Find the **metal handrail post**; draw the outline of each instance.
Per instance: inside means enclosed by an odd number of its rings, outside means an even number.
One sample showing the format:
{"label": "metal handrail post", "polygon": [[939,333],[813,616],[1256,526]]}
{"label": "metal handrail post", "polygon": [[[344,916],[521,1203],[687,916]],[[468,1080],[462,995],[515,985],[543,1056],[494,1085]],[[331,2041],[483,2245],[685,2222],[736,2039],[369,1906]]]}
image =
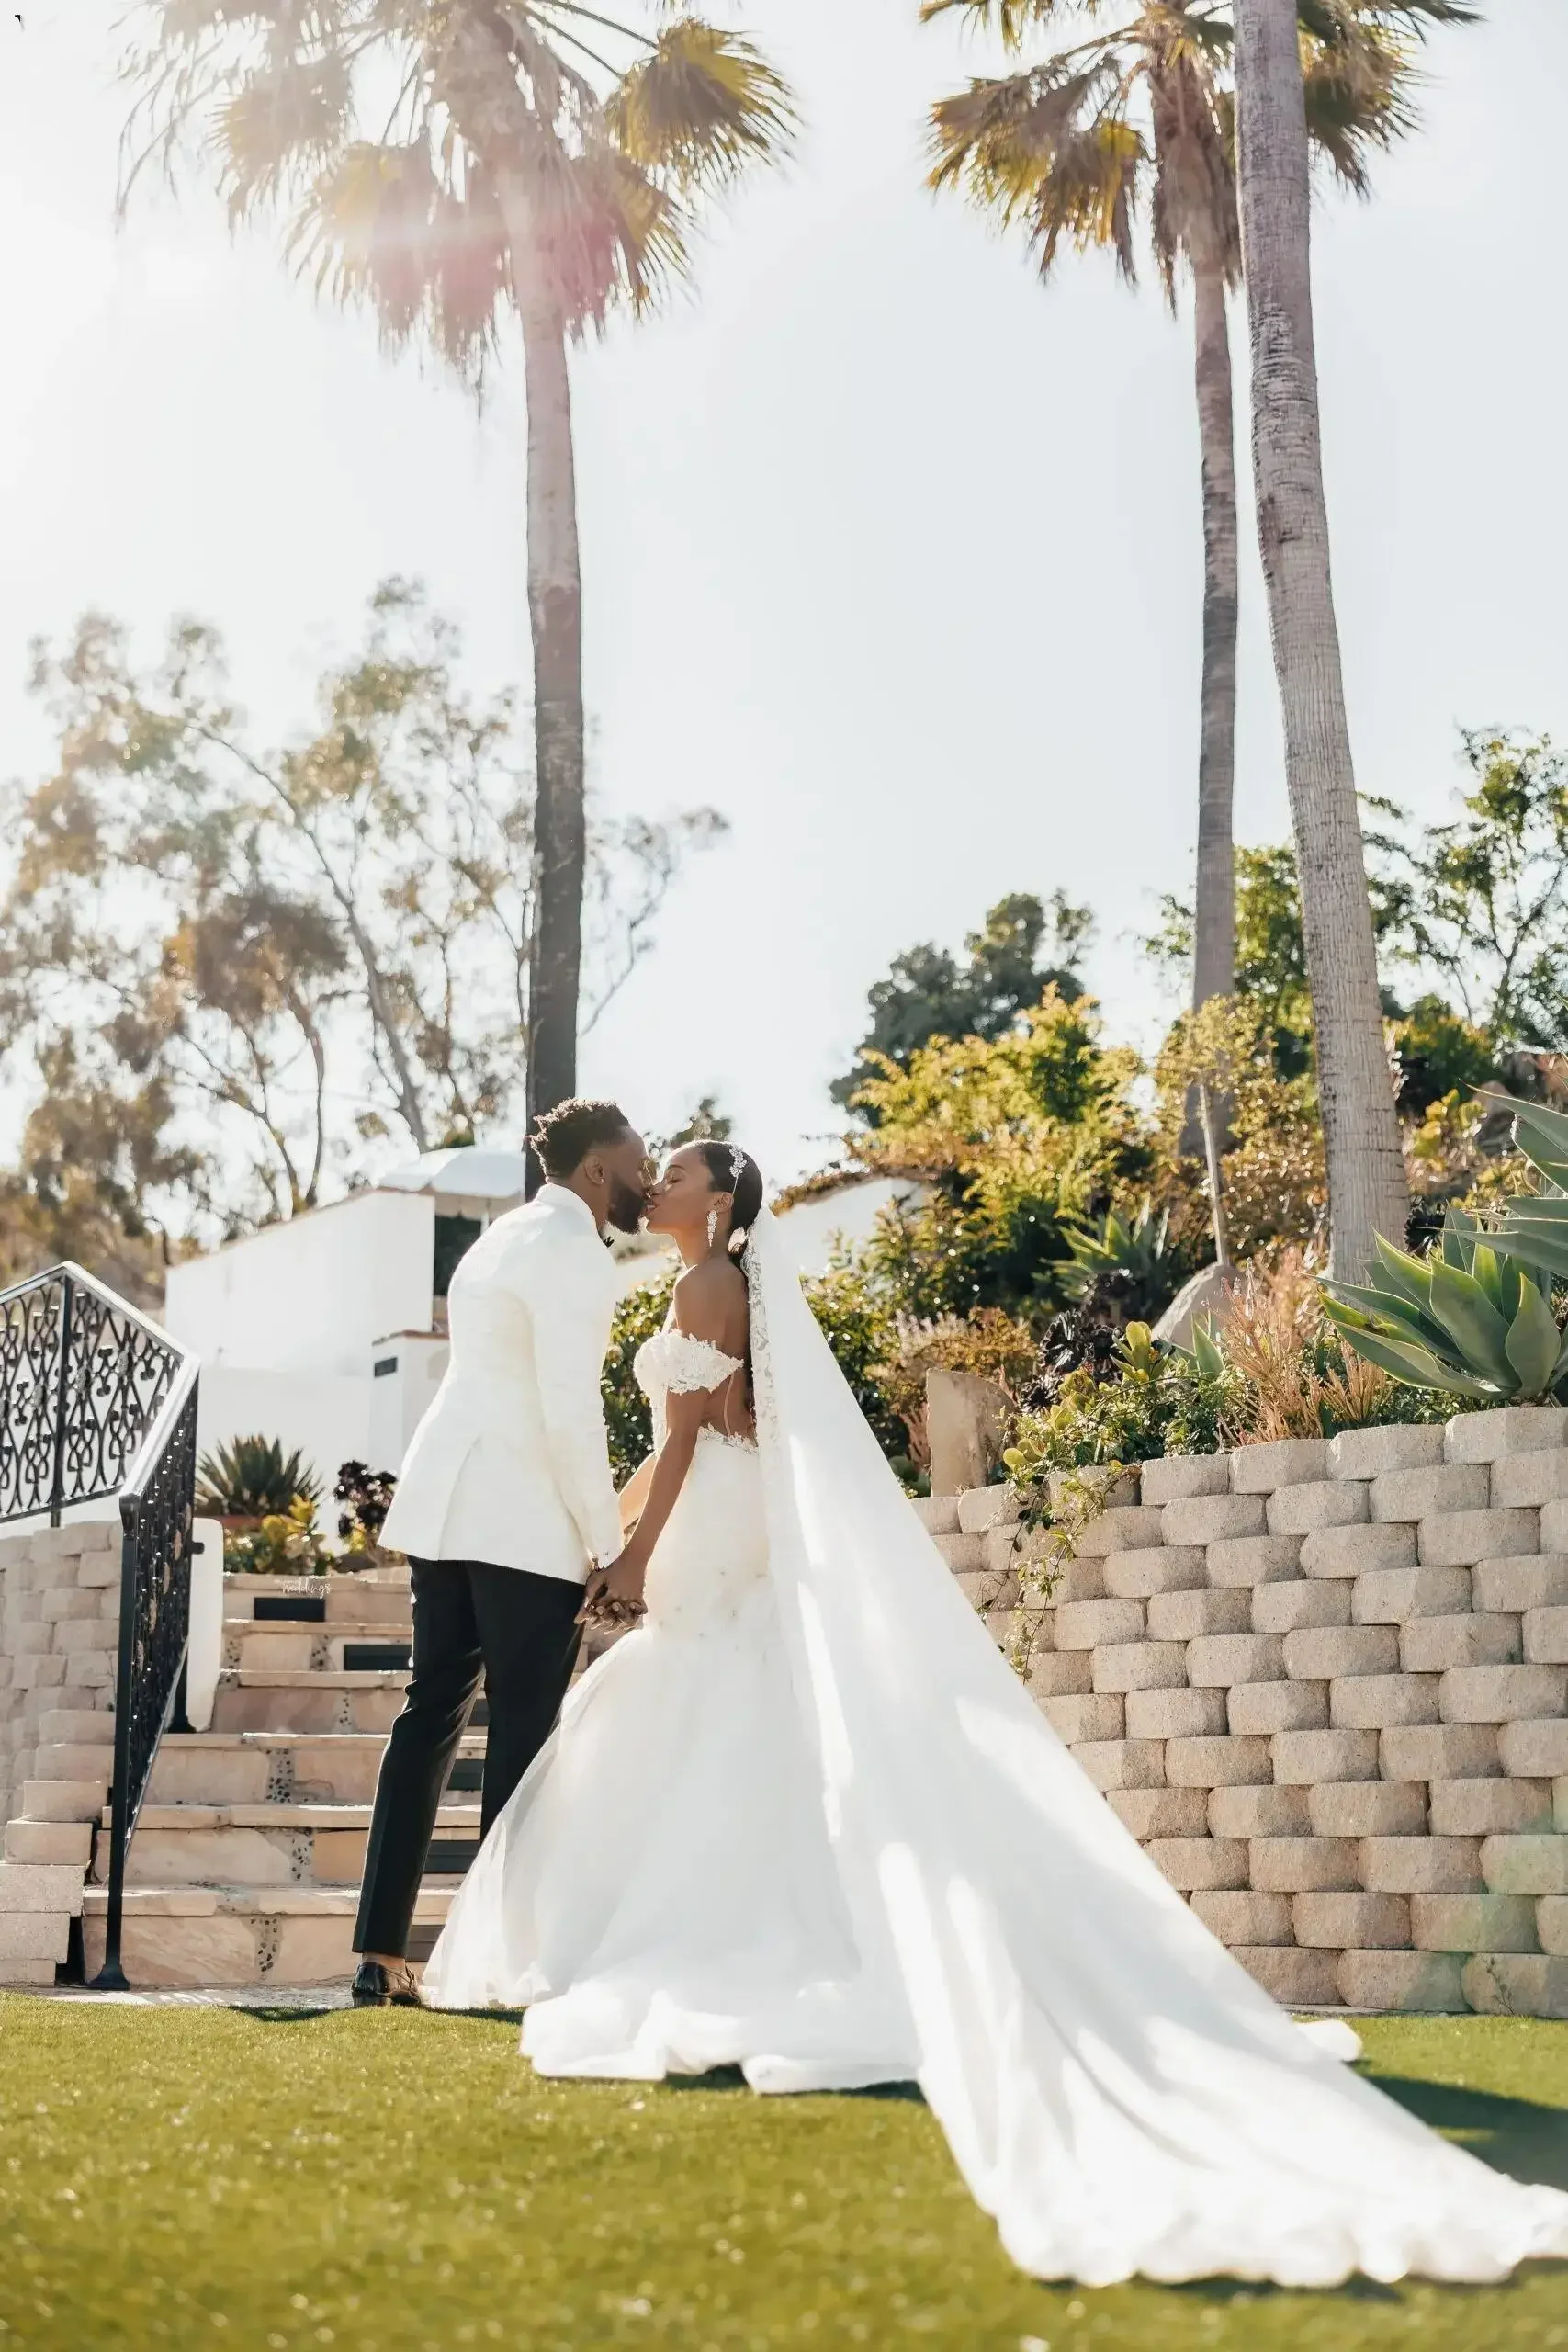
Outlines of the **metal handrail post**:
{"label": "metal handrail post", "polygon": [[110,1792],[110,1843],[104,1964],[93,1982],[95,1989],[124,1991],[129,1989],[120,1957],[124,1881],[129,1833],[128,1815],[132,1719],[136,1580],[140,1546],[140,1498],[126,1497],[121,1503],[122,1534],[113,1778]]}
{"label": "metal handrail post", "polygon": [[63,1500],[67,1402],[69,1392],[69,1365],[74,1287],[72,1274],[67,1271],[62,1276],[54,1437],[54,1454],[50,1509],[50,1525],[57,1528],[61,1523]]}

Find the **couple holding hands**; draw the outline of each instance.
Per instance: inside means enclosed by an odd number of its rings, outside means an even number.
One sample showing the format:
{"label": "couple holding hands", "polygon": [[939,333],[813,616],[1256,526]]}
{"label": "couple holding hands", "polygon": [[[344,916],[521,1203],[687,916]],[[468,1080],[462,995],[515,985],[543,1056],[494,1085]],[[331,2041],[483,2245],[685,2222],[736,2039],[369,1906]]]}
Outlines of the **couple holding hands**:
{"label": "couple holding hands", "polygon": [[[574,1101],[545,1115],[532,1139],[548,1180],[532,1202],[498,1218],[461,1261],[449,1293],[451,1364],[410,1450],[382,1541],[412,1560],[413,1673],[381,1767],[356,1936],[355,2003],[523,2009],[522,2050],[542,2073],[643,2080],[736,2066],[757,2092],[843,2091],[914,2082],[941,2121],[964,2177],[1021,2268],[1090,2284],[1228,2274],[1308,2288],[1351,2277],[1497,2279],[1530,2256],[1568,2256],[1568,2195],[1511,2181],[1430,2132],[1350,2070],[1357,2038],[1337,2020],[1302,2027],[1278,2007],[1191,1914],[1073,1760],[973,1612],[888,1467],[810,1312],[753,1158],[728,1143],[685,1145],[650,1182],[644,1143],[615,1103]],[[643,1226],[673,1238],[682,1261],[667,1327],[639,1350],[635,1372],[651,1407],[655,1451],[617,1498],[610,1473],[599,1382],[618,1287],[603,1234]],[[479,1851],[417,1989],[403,1954],[442,1786],[482,1679],[491,1713]],[[570,1690],[584,1624],[627,1630]]]}

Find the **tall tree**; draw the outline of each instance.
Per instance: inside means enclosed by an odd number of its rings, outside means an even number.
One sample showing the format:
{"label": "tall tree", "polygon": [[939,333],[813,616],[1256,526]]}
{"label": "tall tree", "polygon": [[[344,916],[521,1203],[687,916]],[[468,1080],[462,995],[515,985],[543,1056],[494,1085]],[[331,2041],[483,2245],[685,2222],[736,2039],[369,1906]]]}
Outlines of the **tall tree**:
{"label": "tall tree", "polygon": [[[288,1216],[361,1171],[365,1145],[391,1137],[416,1150],[516,1124],[525,1092],[533,796],[506,698],[479,704],[459,686],[460,642],[409,582],[389,582],[374,596],[364,644],[319,681],[315,723],[280,748],[257,741],[227,692],[221,646],[210,628],[176,623],[161,662],[141,668],[116,624],[89,616],[63,652],[36,650],[34,684],[59,731],[52,773],[0,797],[17,871],[0,904],[0,1044],[40,1101],[22,1149],[34,1227],[100,1210],[135,1241],[157,1227],[175,1238]],[[587,989],[591,1021],[650,947],[659,910],[684,855],[723,833],[712,810],[593,827],[589,842]]]}
{"label": "tall tree", "polygon": [[886,1078],[887,1062],[907,1069],[913,1056],[935,1038],[998,1040],[1009,1034],[1053,985],[1070,1002],[1083,993],[1077,967],[1091,941],[1094,922],[1089,908],[1073,905],[1059,889],[1047,904],[1032,894],[1012,893],[988,910],[983,928],[965,938],[965,963],[931,943],[920,943],[895,958],[887,975],[867,992],[871,1024],[860,1044],[852,1068],[831,1085],[832,1098],[874,1125],[877,1114],[863,1092],[868,1082]]}
{"label": "tall tree", "polygon": [[527,419],[527,590],[532,640],[536,795],[528,1015],[528,1108],[535,1113],[575,1091],[587,833],[581,659],[581,593],[569,346],[622,301],[638,311],[684,266],[698,200],[786,144],[793,113],[784,84],[747,40],[689,15],[652,31],[578,0],[141,0],[148,37],[126,62],[142,94],[128,128],[127,191],[150,156],[171,165],[187,131],[199,131],[234,218],[279,205],[289,214],[288,251],[337,300],[369,301],[392,345],[423,334],[466,379],[478,380],[509,312],[521,329]]}
{"label": "tall tree", "polygon": [[[1330,1269],[1340,1280],[1358,1281],[1371,1261],[1376,1234],[1404,1243],[1409,1201],[1384,1032],[1333,594],[1322,461],[1310,260],[1310,159],[1298,0],[1235,0],[1238,173],[1244,266],[1250,330],[1252,439],[1259,535],[1284,726],[1288,791],[1298,854],[1330,1204]],[[1362,38],[1349,0],[1314,0],[1348,89],[1388,90],[1399,51]],[[1469,20],[1458,0],[1415,0],[1382,14],[1416,30],[1427,19]]]}
{"label": "tall tree", "polygon": [[[1234,163],[1233,28],[1229,0],[1141,0],[1127,18],[1003,79],[979,80],[933,109],[933,186],[961,186],[1007,223],[1022,223],[1048,278],[1064,241],[1110,250],[1126,280],[1135,280],[1139,216],[1146,212],[1148,246],[1173,313],[1183,273],[1191,277],[1204,551],[1196,879],[1191,969],[1193,1006],[1235,989],[1235,874],[1233,841],[1238,570],[1234,399],[1226,299],[1239,278],[1241,252]],[[1409,126],[1408,58],[1397,36],[1409,21],[1461,15],[1445,0],[1299,0],[1304,106],[1313,146],[1346,186],[1365,192],[1371,153]],[[997,31],[1015,53],[1037,28],[1100,14],[1100,0],[924,0],[925,20],[956,10]]]}

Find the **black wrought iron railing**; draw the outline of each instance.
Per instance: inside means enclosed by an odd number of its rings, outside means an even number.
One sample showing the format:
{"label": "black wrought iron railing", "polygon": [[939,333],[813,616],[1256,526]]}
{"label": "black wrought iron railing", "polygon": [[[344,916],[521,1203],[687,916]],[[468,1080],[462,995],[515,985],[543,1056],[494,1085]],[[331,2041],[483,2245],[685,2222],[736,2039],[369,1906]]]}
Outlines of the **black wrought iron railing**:
{"label": "black wrought iron railing", "polygon": [[67,1507],[118,1496],[121,1521],[121,1570],[105,1962],[95,1984],[106,1989],[124,1988],[120,1947],[126,1854],[164,1729],[183,1715],[183,1681],[188,1642],[197,1454],[197,1360],[150,1320],[78,1266],[67,1262],[0,1294],[0,1522],[46,1514],[54,1525]]}
{"label": "black wrought iron railing", "polygon": [[116,1495],[186,1357],[186,1351],[133,1307],[74,1264],[64,1263],[0,1294],[0,1521],[47,1512],[57,1525],[63,1507]]}

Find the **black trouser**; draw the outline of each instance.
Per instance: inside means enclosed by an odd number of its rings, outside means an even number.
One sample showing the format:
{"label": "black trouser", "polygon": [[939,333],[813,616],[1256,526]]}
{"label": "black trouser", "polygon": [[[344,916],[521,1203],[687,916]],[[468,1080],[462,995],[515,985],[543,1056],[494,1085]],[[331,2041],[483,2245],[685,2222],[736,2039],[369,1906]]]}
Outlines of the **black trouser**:
{"label": "black trouser", "polygon": [[404,1953],[443,1787],[482,1678],[490,1716],[481,1803],[481,1833],[487,1832],[554,1726],[575,1665],[581,1630],[575,1621],[583,1597],[581,1584],[482,1562],[412,1560],[412,1679],[379,1770],[354,1948],[391,1956]]}

